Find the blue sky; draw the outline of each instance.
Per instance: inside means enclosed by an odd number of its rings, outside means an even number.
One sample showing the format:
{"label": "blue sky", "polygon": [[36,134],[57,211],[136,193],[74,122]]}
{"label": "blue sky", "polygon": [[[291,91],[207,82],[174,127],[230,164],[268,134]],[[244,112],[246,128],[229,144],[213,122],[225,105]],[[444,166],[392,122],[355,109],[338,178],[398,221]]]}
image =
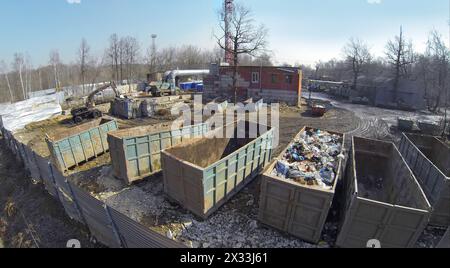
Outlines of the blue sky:
{"label": "blue sky", "polygon": [[[91,46],[93,53],[100,54],[107,45],[108,37],[113,33],[136,36],[144,50],[150,45],[152,32],[158,34],[158,46],[191,44],[206,48],[212,48],[215,43],[212,32],[217,31],[217,14],[223,0],[2,0],[0,4],[0,37],[0,59],[10,61],[14,52],[28,53],[31,57],[34,65],[47,64],[50,49],[59,49],[63,60],[67,62],[74,60],[81,38],[86,38]],[[246,5],[251,7],[257,21],[265,24],[269,30],[269,44],[278,62],[313,64],[318,60],[324,60],[342,56],[342,47],[350,37],[358,37],[368,42],[373,52],[382,57],[386,41],[398,33],[400,25],[403,25],[405,34],[414,41],[416,49],[420,51],[424,49],[428,33],[433,29],[439,30],[447,40],[449,33],[448,27],[449,5],[448,0],[265,0],[240,0]]]}

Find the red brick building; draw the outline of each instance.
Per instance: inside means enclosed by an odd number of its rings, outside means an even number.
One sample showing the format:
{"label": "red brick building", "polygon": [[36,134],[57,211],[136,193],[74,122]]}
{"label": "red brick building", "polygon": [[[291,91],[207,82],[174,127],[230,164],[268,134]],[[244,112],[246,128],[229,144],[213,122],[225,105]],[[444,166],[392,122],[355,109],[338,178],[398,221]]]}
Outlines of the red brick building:
{"label": "red brick building", "polygon": [[[266,103],[277,102],[284,102],[293,105],[300,106],[301,91],[302,83],[302,73],[299,68],[289,67],[272,67],[238,66],[238,77],[237,81],[238,95],[241,98],[263,98]],[[204,93],[206,97],[212,98],[225,96],[230,97],[234,96],[232,73],[233,75],[233,67],[227,66],[223,66],[211,65],[210,74],[204,81],[205,88]]]}

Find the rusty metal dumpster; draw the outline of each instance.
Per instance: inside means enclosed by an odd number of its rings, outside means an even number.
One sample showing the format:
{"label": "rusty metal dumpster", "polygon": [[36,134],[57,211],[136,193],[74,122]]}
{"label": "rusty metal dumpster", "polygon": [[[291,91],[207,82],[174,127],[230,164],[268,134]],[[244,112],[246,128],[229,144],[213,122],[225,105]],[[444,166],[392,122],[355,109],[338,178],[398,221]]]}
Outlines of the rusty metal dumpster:
{"label": "rusty metal dumpster", "polygon": [[416,176],[429,201],[432,205],[433,209],[430,220],[430,224],[445,227],[450,225],[450,148],[444,143],[435,137],[412,134],[404,134],[400,144],[400,151],[408,164]]}
{"label": "rusty metal dumpster", "polygon": [[51,133],[47,139],[47,143],[51,156],[52,162],[60,171],[64,172],[84,162],[86,162],[103,154],[109,150],[107,139],[107,133],[118,128],[116,121],[111,119],[98,119],[87,123],[80,125],[59,133]]}
{"label": "rusty metal dumpster", "polygon": [[[279,160],[283,159],[284,155],[292,146],[297,141],[303,136],[306,131],[319,131],[315,129],[304,127],[298,134],[290,144],[282,152],[267,169],[262,176],[259,213],[259,221],[266,225],[313,243],[319,242],[326,219],[333,200],[337,183],[341,179],[343,159],[338,157],[335,161],[335,174],[333,181],[328,189],[314,185],[304,185],[292,180],[285,179],[273,173]],[[341,149],[338,153],[342,155],[345,145],[345,134],[327,131],[329,134],[336,135],[339,139]]]}
{"label": "rusty metal dumpster", "polygon": [[166,123],[151,126],[134,128],[130,129],[114,131],[108,133],[108,140],[114,173],[116,177],[122,179],[129,184],[161,171],[161,151],[182,143],[188,139],[201,136],[209,131],[209,124],[207,123],[197,125],[182,127],[172,130],[172,123]]}
{"label": "rusty metal dumpster", "polygon": [[[234,124],[227,126],[226,131],[234,132],[234,138],[213,138],[193,139],[185,143],[166,150],[162,152],[162,162],[164,178],[164,189],[168,196],[196,215],[204,219],[208,217],[256,177],[270,161],[274,134],[274,129],[255,123],[245,122],[245,132]],[[258,127],[258,131],[256,139],[249,135],[249,128]],[[218,129],[209,133],[217,133],[225,129]]]}
{"label": "rusty metal dumpster", "polygon": [[345,215],[342,219],[340,230],[336,244],[340,247],[353,248],[360,248],[367,247],[369,240],[377,239],[383,248],[413,248],[428,222],[431,207],[419,184],[395,145],[391,143],[354,137],[352,141],[352,145],[346,177],[344,181],[345,199],[343,210]]}

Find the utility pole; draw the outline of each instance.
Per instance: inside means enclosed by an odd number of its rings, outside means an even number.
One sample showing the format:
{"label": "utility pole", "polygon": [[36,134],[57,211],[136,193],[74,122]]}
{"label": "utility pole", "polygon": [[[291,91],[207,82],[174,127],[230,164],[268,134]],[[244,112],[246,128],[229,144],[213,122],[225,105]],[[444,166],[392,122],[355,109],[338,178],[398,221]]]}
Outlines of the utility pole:
{"label": "utility pole", "polygon": [[151,55],[151,72],[155,72],[156,54],[156,40],[157,36],[156,34],[152,34],[151,36],[152,40]]}
{"label": "utility pole", "polygon": [[231,22],[234,9],[234,7],[233,0],[226,0],[224,1],[225,9],[224,19],[225,25],[225,62],[231,65],[233,64],[233,52],[232,54],[233,46],[233,42],[230,27]]}

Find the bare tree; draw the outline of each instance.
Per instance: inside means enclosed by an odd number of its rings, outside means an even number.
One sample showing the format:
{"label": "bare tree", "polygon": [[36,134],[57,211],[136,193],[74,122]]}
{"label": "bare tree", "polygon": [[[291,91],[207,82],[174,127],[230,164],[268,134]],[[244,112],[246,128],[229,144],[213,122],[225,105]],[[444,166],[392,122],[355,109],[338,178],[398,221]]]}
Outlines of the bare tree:
{"label": "bare tree", "polygon": [[426,86],[426,97],[429,111],[437,112],[442,103],[443,97],[445,100],[445,93],[447,92],[449,83],[448,78],[449,80],[449,55],[450,51],[446,46],[442,36],[436,31],[431,31],[427,44],[427,48],[423,65],[424,79]]}
{"label": "bare tree", "polygon": [[2,60],[0,63],[0,73],[1,71],[4,75],[5,80],[9,91],[10,97],[10,102],[12,103],[14,100],[13,94],[10,83],[8,75],[9,70],[8,69],[6,63]]}
{"label": "bare tree", "polygon": [[25,66],[24,64],[25,70],[24,69],[25,77],[25,84],[26,100],[29,96],[29,92],[31,92],[31,71],[33,68],[31,60],[31,58],[27,52],[25,55]]}
{"label": "bare tree", "polygon": [[89,88],[89,92],[93,91],[96,84],[99,82],[98,79],[100,76],[102,68],[104,65],[105,61],[105,57],[101,57],[97,58],[96,57],[92,57],[90,60],[89,66],[90,66],[89,72],[91,76],[91,78]]}
{"label": "bare tree", "polygon": [[137,63],[139,56],[139,50],[140,48],[139,43],[136,38],[129,36],[128,36],[122,39],[122,46],[123,52],[122,59],[125,70],[125,77],[127,81],[128,84],[130,84],[130,80],[135,77],[134,76],[135,64]]}
{"label": "bare tree", "polygon": [[61,87],[61,85],[58,72],[58,69],[61,63],[60,58],[59,51],[55,49],[51,51],[49,57],[49,64],[53,67],[54,79],[55,83],[55,87],[58,91]]}
{"label": "bare tree", "polygon": [[414,63],[414,54],[413,49],[412,42],[407,42],[403,35],[403,31],[401,26],[399,36],[396,36],[394,40],[389,41],[386,47],[386,55],[388,64],[390,64],[393,69],[393,76],[394,76],[393,87],[394,93],[393,100],[396,104],[399,101],[398,96],[398,91],[400,79],[403,77],[409,76],[408,75],[409,66]]}
{"label": "bare tree", "polygon": [[107,55],[109,56],[112,69],[112,76],[115,81],[119,80],[119,68],[120,48],[120,42],[119,38],[117,34],[113,34],[110,36],[109,43],[109,47],[107,50]]}
{"label": "bare tree", "polygon": [[[239,56],[245,54],[253,56],[257,56],[261,52],[265,51],[267,44],[266,38],[267,40],[268,31],[264,25],[255,26],[255,21],[252,16],[251,10],[238,3],[234,5],[232,14],[228,21],[230,22],[229,29],[229,37],[227,33],[225,25],[226,23],[226,7],[224,6],[220,15],[220,24],[221,32],[220,36],[216,36],[217,43],[222,50],[233,55],[233,82],[232,86],[234,91],[234,100],[237,104],[237,77],[239,61]],[[228,42],[228,36],[232,44],[230,48],[225,44]]]}
{"label": "bare tree", "polygon": [[362,40],[358,39],[351,38],[350,40],[344,48],[344,52],[346,59],[347,63],[351,66],[353,77],[353,87],[356,91],[357,88],[359,76],[363,73],[364,69],[371,60],[372,58],[370,51],[367,45]]}
{"label": "bare tree", "polygon": [[84,92],[85,88],[86,76],[88,71],[89,56],[90,57],[89,52],[90,54],[90,47],[87,42],[86,39],[83,38],[80,45],[78,52],[78,58],[81,84]]}
{"label": "bare tree", "polygon": [[22,91],[22,99],[26,99],[26,90],[24,80],[24,74],[23,74],[25,67],[25,62],[23,54],[19,53],[15,53],[14,55],[13,68],[16,73],[17,73],[19,82],[20,82],[20,86]]}

